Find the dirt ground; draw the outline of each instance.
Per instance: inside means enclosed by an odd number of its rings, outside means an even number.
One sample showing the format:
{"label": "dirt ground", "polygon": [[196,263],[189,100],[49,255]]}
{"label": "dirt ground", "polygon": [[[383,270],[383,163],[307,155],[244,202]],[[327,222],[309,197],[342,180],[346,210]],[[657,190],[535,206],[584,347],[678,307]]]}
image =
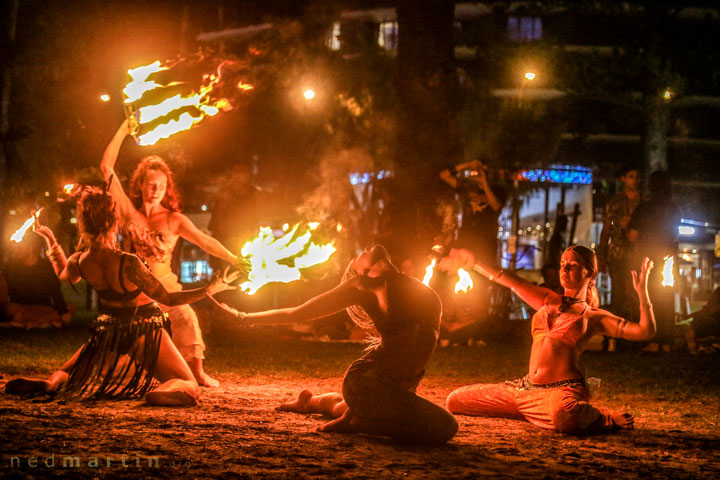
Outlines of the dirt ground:
{"label": "dirt ground", "polygon": [[[448,445],[438,448],[397,445],[385,439],[315,432],[325,419],[317,415],[304,415],[274,411],[278,403],[294,398],[303,387],[317,392],[338,391],[342,377],[310,374],[275,370],[262,374],[261,348],[240,353],[249,369],[217,374],[222,383],[219,389],[205,389],[201,405],[194,408],[152,408],[139,401],[102,402],[79,404],[39,398],[30,401],[0,393],[0,477],[11,478],[448,478],[720,478],[720,413],[717,392],[712,385],[696,394],[684,391],[681,369],[657,393],[653,393],[654,379],[642,381],[635,387],[621,386],[599,389],[595,402],[611,408],[631,411],[635,416],[635,431],[579,437],[546,432],[522,421],[459,417],[460,432]],[[438,350],[438,365],[429,371],[418,393],[442,405],[448,393],[469,379],[448,374],[457,362],[478,362],[478,370],[494,368],[490,359],[505,355],[509,363],[524,364],[511,349],[482,352],[467,348]],[[347,358],[355,355],[358,347],[330,346],[309,342],[300,347],[282,347],[277,351],[291,349],[342,351]],[[632,357],[616,356],[604,372],[606,378]],[[692,371],[717,364],[718,355],[693,361]],[[635,372],[651,371],[657,359],[641,359]],[[607,355],[590,360],[606,366]],[[6,371],[0,381],[0,387],[12,377]],[[660,361],[674,363],[690,355]],[[77,457],[78,464],[68,464],[68,457]],[[467,377],[478,377],[469,367]],[[223,364],[215,363],[218,372]]]}

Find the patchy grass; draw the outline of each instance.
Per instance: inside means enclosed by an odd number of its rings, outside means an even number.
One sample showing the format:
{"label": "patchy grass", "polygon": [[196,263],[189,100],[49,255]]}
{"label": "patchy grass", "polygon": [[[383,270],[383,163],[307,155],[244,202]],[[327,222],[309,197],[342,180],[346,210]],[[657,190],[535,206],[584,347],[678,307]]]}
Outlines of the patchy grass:
{"label": "patchy grass", "polygon": [[[580,437],[545,432],[521,421],[459,417],[460,431],[450,444],[441,448],[410,447],[360,436],[321,434],[314,430],[326,420],[318,416],[274,412],[274,406],[295,396],[303,387],[318,392],[339,391],[345,367],[362,353],[363,344],[319,342],[277,338],[287,336],[283,329],[249,330],[218,331],[208,337],[207,369],[222,381],[221,389],[205,389],[201,406],[192,409],[150,408],[140,401],[71,403],[23,400],[0,393],[0,477],[105,478],[296,478],[319,477],[360,478],[476,478],[486,476],[511,478],[720,478],[720,419],[718,355],[654,354],[585,352],[582,361],[588,375],[603,380],[593,403],[618,410],[626,410],[636,416],[636,431]],[[517,343],[492,343],[485,347],[438,348],[418,392],[441,405],[452,388],[472,382],[494,382],[523,375],[527,369],[528,343],[525,332],[517,334]],[[0,330],[0,385],[17,375],[46,375],[63,362],[86,339],[87,329],[28,331]],[[64,456],[79,456],[80,467],[61,466]],[[98,467],[88,466],[94,457],[99,461]],[[36,468],[27,463],[37,457]],[[156,456],[159,464],[148,464]]]}

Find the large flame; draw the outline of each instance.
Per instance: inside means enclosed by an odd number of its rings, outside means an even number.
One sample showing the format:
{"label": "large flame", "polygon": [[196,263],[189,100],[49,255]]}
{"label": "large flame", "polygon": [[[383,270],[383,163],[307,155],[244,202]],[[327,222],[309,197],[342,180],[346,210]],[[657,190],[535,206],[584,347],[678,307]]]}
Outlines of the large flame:
{"label": "large flame", "polygon": [[[145,93],[161,88],[180,85],[179,81],[162,85],[148,78],[156,73],[170,69],[157,61],[151,64],[127,70],[131,80],[123,90],[125,101],[135,134],[137,143],[141,145],[154,145],[159,139],[167,138],[176,133],[189,129],[204,119],[208,117],[217,115],[220,111],[227,111],[232,109],[231,103],[226,97],[214,101],[210,100],[210,94],[220,81],[221,77],[220,72],[224,62],[218,66],[216,73],[205,75],[199,90],[186,95],[178,94],[164,99],[153,105],[135,105],[140,103]],[[150,123],[163,117],[178,113],[182,109],[186,110],[175,117],[148,130]],[[238,90],[243,91],[251,90],[253,86],[239,81],[236,86]],[[142,132],[143,126],[147,128]]]}
{"label": "large flame", "polygon": [[459,268],[457,274],[458,272],[459,279],[455,286],[454,291],[456,294],[469,292],[473,287],[473,283],[471,278],[468,272],[461,268]]}
{"label": "large flame", "polygon": [[662,273],[662,286],[668,286],[670,287],[674,286],[674,276],[673,272],[674,268],[674,255],[669,255],[664,258],[664,263]]}
{"label": "large flame", "polygon": [[425,272],[424,279],[423,277],[422,283],[427,286],[429,286],[429,284],[434,274],[434,269],[437,263],[437,259],[433,259],[430,264],[426,267]]}
{"label": "large flame", "polygon": [[271,282],[280,282],[287,283],[301,279],[301,270],[326,262],[336,250],[332,243],[318,244],[312,241],[312,228],[299,235],[297,224],[293,229],[279,238],[275,238],[270,227],[261,227],[258,235],[243,246],[241,253],[250,266],[248,274],[248,280],[239,285],[242,290],[251,295],[264,285]]}
{"label": "large flame", "polygon": [[24,236],[29,228],[33,225],[36,216],[41,212],[43,208],[42,207],[35,212],[34,212],[32,216],[24,222],[22,226],[17,230],[13,234],[10,239],[15,242],[19,243],[23,240]]}

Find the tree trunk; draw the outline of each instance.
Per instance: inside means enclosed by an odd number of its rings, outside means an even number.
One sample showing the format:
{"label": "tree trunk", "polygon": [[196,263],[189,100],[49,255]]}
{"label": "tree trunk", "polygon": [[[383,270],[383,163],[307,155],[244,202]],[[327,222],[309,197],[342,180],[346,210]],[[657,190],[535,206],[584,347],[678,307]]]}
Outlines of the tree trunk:
{"label": "tree trunk", "polygon": [[457,116],[458,91],[453,38],[454,4],[451,0],[399,0],[397,4],[398,32],[398,46],[396,80],[398,107],[397,115],[396,174],[397,189],[393,216],[395,231],[395,255],[399,251],[408,258],[429,250],[433,243],[433,236],[439,233],[436,217],[434,199],[438,184],[438,174],[441,169],[456,162],[459,156]]}

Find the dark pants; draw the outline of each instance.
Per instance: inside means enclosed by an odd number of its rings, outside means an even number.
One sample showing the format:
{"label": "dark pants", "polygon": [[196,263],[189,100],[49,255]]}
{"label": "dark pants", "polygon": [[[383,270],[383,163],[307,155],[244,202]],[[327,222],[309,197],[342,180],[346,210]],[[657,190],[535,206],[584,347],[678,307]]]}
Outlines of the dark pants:
{"label": "dark pants", "polygon": [[382,363],[373,358],[373,351],[352,363],[345,375],[342,394],[351,415],[359,421],[359,430],[363,433],[390,437],[407,443],[442,444],[450,440],[457,432],[458,424],[454,417],[446,410],[419,396],[414,392],[422,376],[415,378],[394,378],[389,373],[390,369],[382,367]]}

